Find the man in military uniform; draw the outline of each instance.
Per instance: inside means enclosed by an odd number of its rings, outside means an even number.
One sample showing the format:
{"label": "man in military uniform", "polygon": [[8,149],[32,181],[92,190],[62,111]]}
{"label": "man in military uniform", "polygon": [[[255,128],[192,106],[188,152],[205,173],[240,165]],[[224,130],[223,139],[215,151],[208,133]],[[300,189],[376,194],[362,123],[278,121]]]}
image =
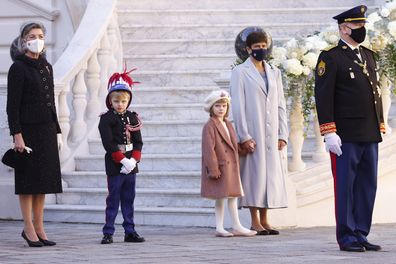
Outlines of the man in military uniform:
{"label": "man in military uniform", "polygon": [[337,241],[341,250],[346,251],[363,252],[367,250],[379,251],[381,247],[368,242],[367,237],[370,230],[377,183],[378,143],[382,141],[381,133],[385,132],[382,109],[381,92],[379,85],[377,69],[373,51],[359,44],[364,41],[366,34],[365,23],[367,6],[358,6],[333,17],[338,21],[339,27],[340,40],[337,46],[329,48],[321,52],[317,64],[315,76],[315,98],[321,134],[325,137],[326,150],[330,152],[335,194],[336,231]]}

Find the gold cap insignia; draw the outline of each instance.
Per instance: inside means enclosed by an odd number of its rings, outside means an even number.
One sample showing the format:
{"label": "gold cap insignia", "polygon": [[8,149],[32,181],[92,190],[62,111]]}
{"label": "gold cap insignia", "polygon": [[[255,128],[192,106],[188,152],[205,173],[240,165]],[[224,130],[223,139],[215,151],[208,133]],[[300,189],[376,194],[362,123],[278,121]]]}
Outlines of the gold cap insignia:
{"label": "gold cap insignia", "polygon": [[325,69],[326,65],[324,61],[322,60],[321,60],[318,65],[317,68],[317,72],[318,76],[323,76],[325,72]]}
{"label": "gold cap insignia", "polygon": [[346,50],[348,48],[346,47],[348,46],[344,45],[343,44],[342,49]]}
{"label": "gold cap insignia", "polygon": [[364,13],[365,11],[365,7],[363,6],[361,6],[361,13]]}

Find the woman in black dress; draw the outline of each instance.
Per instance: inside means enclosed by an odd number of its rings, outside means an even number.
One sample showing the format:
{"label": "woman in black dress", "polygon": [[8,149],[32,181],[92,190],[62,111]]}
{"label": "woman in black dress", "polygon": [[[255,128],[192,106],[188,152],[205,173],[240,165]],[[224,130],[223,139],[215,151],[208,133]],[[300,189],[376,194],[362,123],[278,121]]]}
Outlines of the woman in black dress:
{"label": "woman in black dress", "polygon": [[15,150],[21,152],[26,151],[26,147],[31,148],[32,152],[28,156],[26,167],[15,169],[15,192],[19,197],[20,204],[24,225],[22,236],[30,246],[38,247],[55,245],[54,241],[49,241],[45,232],[43,223],[45,194],[62,192],[60,164],[58,151],[62,144],[60,135],[61,131],[57,118],[54,97],[54,87],[52,66],[47,61],[43,53],[44,47],[45,27],[40,23],[29,23],[22,26],[18,43],[18,52],[14,53],[14,62],[9,69],[7,87],[7,111],[10,133],[13,137]]}

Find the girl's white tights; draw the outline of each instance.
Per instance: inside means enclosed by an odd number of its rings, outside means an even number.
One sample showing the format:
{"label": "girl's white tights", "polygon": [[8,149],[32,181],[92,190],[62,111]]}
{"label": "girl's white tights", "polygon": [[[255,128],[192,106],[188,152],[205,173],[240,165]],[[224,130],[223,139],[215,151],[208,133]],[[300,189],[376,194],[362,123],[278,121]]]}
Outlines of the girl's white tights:
{"label": "girl's white tights", "polygon": [[[250,230],[242,226],[239,220],[237,204],[237,199],[238,198],[234,197],[232,198],[228,198],[228,205],[229,213],[231,217],[233,230],[237,231],[241,233],[248,233],[251,231]],[[216,231],[220,233],[228,233],[224,228],[224,204],[226,199],[216,199],[215,201],[215,205],[216,227]]]}

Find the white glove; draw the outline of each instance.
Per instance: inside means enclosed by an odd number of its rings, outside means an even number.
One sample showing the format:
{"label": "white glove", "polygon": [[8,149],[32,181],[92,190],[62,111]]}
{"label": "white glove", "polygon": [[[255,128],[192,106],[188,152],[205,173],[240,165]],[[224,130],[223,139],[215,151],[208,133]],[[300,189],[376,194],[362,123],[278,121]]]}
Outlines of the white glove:
{"label": "white glove", "polygon": [[63,149],[63,145],[62,134],[57,134],[57,141],[58,151],[61,151]]}
{"label": "white glove", "polygon": [[324,135],[325,141],[325,147],[327,152],[329,152],[329,151],[337,155],[337,156],[341,156],[342,154],[341,145],[342,147],[342,142],[339,136],[334,132],[332,132]]}
{"label": "white glove", "polygon": [[24,148],[29,155],[33,150],[30,148],[26,146]]}
{"label": "white glove", "polygon": [[137,163],[135,159],[134,158],[128,159],[129,158],[124,158],[119,162],[124,165],[122,167],[119,173],[128,174],[136,167],[136,163]]}

